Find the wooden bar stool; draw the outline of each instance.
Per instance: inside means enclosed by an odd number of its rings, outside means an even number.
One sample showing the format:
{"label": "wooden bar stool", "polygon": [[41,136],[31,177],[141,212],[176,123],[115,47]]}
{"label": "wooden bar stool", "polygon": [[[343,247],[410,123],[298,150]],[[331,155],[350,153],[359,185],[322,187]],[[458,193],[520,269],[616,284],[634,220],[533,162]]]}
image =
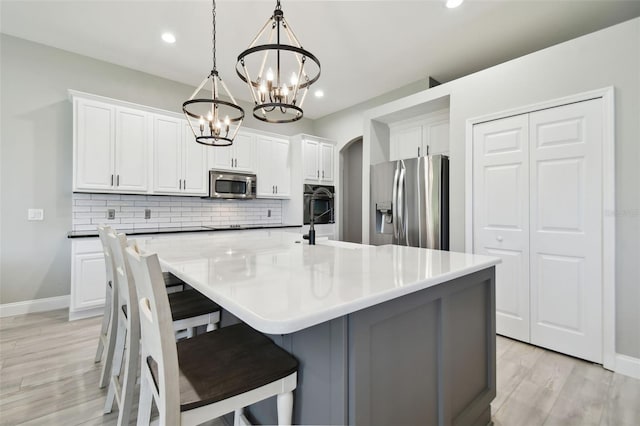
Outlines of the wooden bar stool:
{"label": "wooden bar stool", "polygon": [[[139,361],[140,327],[136,293],[128,262],[125,256],[124,250],[127,246],[127,240],[125,234],[116,234],[112,231],[106,234],[107,241],[113,261],[114,271],[113,276],[118,298],[116,313],[116,322],[117,326],[113,365],[104,409],[104,413],[111,412],[115,401],[119,408],[118,425],[128,425],[133,401],[133,394],[136,382]],[[220,307],[216,304],[195,290],[188,290],[167,294],[164,276],[160,275],[161,284],[166,298],[170,301],[168,311],[172,316],[172,333],[169,338],[174,341],[176,331],[184,329],[192,330],[199,326],[206,326],[208,331],[215,329],[220,320]]]}
{"label": "wooden bar stool", "polygon": [[[108,232],[114,232],[110,226],[100,225],[97,228],[102,245],[105,258],[106,281],[105,307],[99,340],[95,358],[96,363],[101,361],[104,354],[104,361],[102,365],[99,384],[100,388],[104,388],[109,382],[110,372],[112,368],[113,357],[116,343],[115,332],[116,328],[112,319],[116,317],[117,302],[117,286],[113,286],[113,261],[106,237]],[[186,285],[184,282],[169,272],[163,272],[163,278],[168,292],[182,291]],[[106,354],[103,352],[106,348]]]}
{"label": "wooden bar stool", "polygon": [[223,328],[215,332],[202,334],[176,343],[172,336],[173,331],[168,298],[163,290],[160,265],[156,254],[143,255],[134,247],[127,247],[126,252],[134,279],[138,296],[141,331],[141,352],[142,356],[140,398],[137,425],[146,425],[150,423],[152,400],[159,410],[159,424],[175,426],[199,424],[231,412],[236,414],[235,423],[238,424],[244,407],[273,396],[277,396],[278,424],[291,424],[293,404],[293,391],[296,387],[298,361],[263,335],[243,323]]}

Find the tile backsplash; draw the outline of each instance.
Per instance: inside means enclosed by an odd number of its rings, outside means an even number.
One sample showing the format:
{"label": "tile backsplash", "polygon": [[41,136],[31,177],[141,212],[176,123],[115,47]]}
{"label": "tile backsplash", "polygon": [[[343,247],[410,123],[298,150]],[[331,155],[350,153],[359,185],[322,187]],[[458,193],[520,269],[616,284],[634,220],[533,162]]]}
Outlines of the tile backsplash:
{"label": "tile backsplash", "polygon": [[[282,224],[282,200],[248,200],[244,201],[203,199],[195,197],[145,195],[105,194],[74,193],[72,197],[72,231],[95,230],[98,224],[107,224],[117,229],[148,229],[203,226],[265,224]],[[108,219],[108,209],[113,209],[115,213],[114,219]],[[145,209],[150,209],[150,218],[145,220]]]}

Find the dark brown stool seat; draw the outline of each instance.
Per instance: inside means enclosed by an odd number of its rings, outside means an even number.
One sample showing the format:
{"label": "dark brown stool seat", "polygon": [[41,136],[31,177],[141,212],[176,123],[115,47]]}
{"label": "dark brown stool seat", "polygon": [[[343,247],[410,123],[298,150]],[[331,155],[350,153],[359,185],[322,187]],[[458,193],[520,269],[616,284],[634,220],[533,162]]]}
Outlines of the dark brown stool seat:
{"label": "dark brown stool seat", "polygon": [[[286,377],[297,371],[298,363],[296,359],[265,336],[245,324],[238,324],[219,329],[212,333],[207,333],[177,342],[177,351],[180,377],[179,382],[181,399],[180,404],[181,411],[187,411],[235,396]],[[157,366],[153,360],[148,360],[154,378],[157,382]]]}
{"label": "dark brown stool seat", "polygon": [[162,273],[165,284],[166,287],[185,286],[186,284],[185,282],[170,272],[164,272]]}
{"label": "dark brown stool seat", "polygon": [[[169,302],[173,321],[177,321],[217,312],[221,310],[220,306],[195,290],[188,290],[180,292],[172,293],[168,294]],[[126,318],[127,316],[127,306],[123,304],[122,310]]]}
{"label": "dark brown stool seat", "polygon": [[168,294],[169,303],[173,320],[177,321],[202,315],[218,312],[221,310],[220,306],[196,290],[184,290],[186,291],[172,293]]}

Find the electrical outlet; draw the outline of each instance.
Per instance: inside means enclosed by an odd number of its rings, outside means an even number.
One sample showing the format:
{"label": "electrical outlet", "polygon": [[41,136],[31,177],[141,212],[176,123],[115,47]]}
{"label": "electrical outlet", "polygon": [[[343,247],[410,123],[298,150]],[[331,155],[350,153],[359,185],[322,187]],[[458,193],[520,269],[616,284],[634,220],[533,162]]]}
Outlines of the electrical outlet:
{"label": "electrical outlet", "polygon": [[268,209],[267,213],[267,217],[271,217],[271,209]]}
{"label": "electrical outlet", "polygon": [[146,210],[145,208],[145,219],[150,219],[151,217],[151,209],[147,208]]}
{"label": "electrical outlet", "polygon": [[28,221],[42,221],[43,219],[43,213],[44,213],[43,209],[30,209],[32,208],[28,209]]}
{"label": "electrical outlet", "polygon": [[108,209],[107,212],[107,219],[112,220],[116,219],[115,218],[115,209]]}

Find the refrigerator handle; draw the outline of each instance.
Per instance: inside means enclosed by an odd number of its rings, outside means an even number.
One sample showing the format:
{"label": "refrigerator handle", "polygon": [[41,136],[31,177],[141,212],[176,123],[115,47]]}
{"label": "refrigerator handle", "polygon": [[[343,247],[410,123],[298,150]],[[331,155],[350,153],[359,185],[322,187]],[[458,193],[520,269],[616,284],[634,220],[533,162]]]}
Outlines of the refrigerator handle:
{"label": "refrigerator handle", "polygon": [[406,170],[403,165],[400,174],[398,186],[398,206],[397,210],[398,212],[399,226],[398,224],[400,237],[404,238],[405,242],[405,245],[408,245],[408,236],[406,226],[406,220],[405,216],[406,212],[405,187]]}
{"label": "refrigerator handle", "polygon": [[394,177],[392,192],[392,218],[394,238],[398,239],[398,193],[399,171],[396,165]]}

